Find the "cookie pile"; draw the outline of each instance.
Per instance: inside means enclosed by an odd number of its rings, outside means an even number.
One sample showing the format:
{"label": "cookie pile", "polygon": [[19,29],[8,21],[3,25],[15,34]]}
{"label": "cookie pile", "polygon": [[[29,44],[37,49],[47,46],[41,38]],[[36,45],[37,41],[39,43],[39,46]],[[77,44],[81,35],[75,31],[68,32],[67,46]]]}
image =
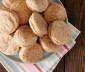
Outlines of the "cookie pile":
{"label": "cookie pile", "polygon": [[2,0],[2,2],[4,6],[2,7],[0,7],[0,51],[6,55],[14,55],[19,54],[20,59],[24,62],[27,63],[34,63],[38,62],[42,59],[44,51],[51,53],[55,52],[65,44],[69,41],[70,41],[71,37],[70,38],[71,31],[68,25],[64,22],[67,16],[67,14],[65,8],[60,4],[56,2],[57,3],[51,3],[51,0]]}

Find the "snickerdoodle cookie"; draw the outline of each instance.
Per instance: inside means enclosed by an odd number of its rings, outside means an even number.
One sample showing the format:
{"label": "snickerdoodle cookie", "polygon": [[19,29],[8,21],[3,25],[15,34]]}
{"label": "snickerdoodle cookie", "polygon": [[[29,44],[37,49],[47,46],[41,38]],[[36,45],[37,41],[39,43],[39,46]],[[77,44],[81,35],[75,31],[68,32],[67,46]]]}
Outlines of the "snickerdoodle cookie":
{"label": "snickerdoodle cookie", "polygon": [[41,37],[45,35],[46,33],[47,35],[47,24],[43,17],[42,18],[42,14],[41,16],[40,14],[35,12],[34,14],[33,12],[29,20],[29,22],[30,26],[35,34]]}
{"label": "snickerdoodle cookie", "polygon": [[18,46],[19,45],[21,47],[23,47],[26,46],[24,47],[35,44],[37,40],[38,37],[32,32],[31,28],[27,25],[22,25],[24,26],[20,26],[17,30],[14,35],[14,38]]}
{"label": "snickerdoodle cookie", "polygon": [[20,53],[19,51],[19,56],[23,62],[28,63],[34,63],[38,62],[42,59],[43,55],[43,51],[42,47],[38,44],[37,43],[32,46],[30,48],[29,46],[26,48],[21,48]]}
{"label": "snickerdoodle cookie", "polygon": [[14,1],[15,2],[11,5],[10,9],[15,11],[19,17],[20,21],[20,24],[24,24],[28,23],[28,20],[32,12],[31,11],[27,6],[25,0],[18,0]]}
{"label": "snickerdoodle cookie", "polygon": [[46,52],[51,53],[58,51],[58,48],[59,50],[62,46],[61,45],[57,45],[54,43],[52,41],[49,36],[45,36],[41,38],[40,37],[40,42],[42,46],[42,47]]}
{"label": "snickerdoodle cookie", "polygon": [[44,14],[44,17],[47,22],[50,23],[55,20],[65,20],[67,16],[67,14],[65,9],[61,4],[57,3],[51,3],[47,9],[46,10]]}
{"label": "snickerdoodle cookie", "polygon": [[4,5],[14,11],[15,11],[18,16],[20,20],[20,24],[24,24],[28,23],[28,20],[32,12],[31,11],[27,6],[26,4],[26,0],[4,0],[2,1]]}
{"label": "snickerdoodle cookie", "polygon": [[39,12],[43,12],[47,9],[49,2],[48,4],[48,0],[26,0],[26,3],[28,7],[29,8],[33,11]]}
{"label": "snickerdoodle cookie", "polygon": [[2,0],[3,5],[8,8],[10,8],[11,4],[15,1],[17,0]]}
{"label": "snickerdoodle cookie", "polygon": [[0,32],[0,51],[6,55],[14,55],[18,54],[19,50],[19,46],[17,46],[12,36],[7,34],[1,34]]}
{"label": "snickerdoodle cookie", "polygon": [[16,13],[8,9],[7,9],[3,8],[5,9],[0,9],[0,32],[4,32],[10,34],[11,34],[18,28],[19,24],[19,19]]}
{"label": "snickerdoodle cookie", "polygon": [[71,36],[71,31],[69,25],[67,24],[63,21],[55,21],[51,24],[50,25],[48,31],[49,29],[49,35],[52,41],[57,45],[62,45],[68,42],[69,40],[70,42]]}

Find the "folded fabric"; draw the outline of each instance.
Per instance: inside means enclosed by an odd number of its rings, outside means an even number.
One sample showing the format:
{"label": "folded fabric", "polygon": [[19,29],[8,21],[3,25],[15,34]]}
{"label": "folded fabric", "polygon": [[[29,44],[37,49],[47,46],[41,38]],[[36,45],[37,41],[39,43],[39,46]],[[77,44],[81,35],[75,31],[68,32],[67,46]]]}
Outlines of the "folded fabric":
{"label": "folded fabric", "polygon": [[59,62],[64,55],[71,49],[72,49],[76,42],[75,41],[75,40],[78,36],[80,33],[81,32],[72,25],[73,24],[68,23],[71,29],[72,34],[71,35],[72,39],[60,49],[55,53],[53,54],[48,58],[47,59],[35,64],[29,64],[17,63],[7,58],[2,54],[0,52],[0,60],[1,64],[5,67],[8,72],[52,72]]}

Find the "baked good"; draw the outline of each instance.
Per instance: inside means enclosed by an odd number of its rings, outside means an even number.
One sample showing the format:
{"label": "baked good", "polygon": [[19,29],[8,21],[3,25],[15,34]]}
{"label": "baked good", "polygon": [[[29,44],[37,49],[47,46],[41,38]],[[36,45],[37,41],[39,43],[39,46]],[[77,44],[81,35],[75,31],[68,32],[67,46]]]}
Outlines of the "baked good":
{"label": "baked good", "polygon": [[20,21],[20,24],[24,24],[28,23],[28,20],[32,12],[31,11],[27,6],[26,4],[26,0],[2,0],[2,1],[5,6],[5,7],[9,8],[14,11],[16,12],[19,17]]}
{"label": "baked good", "polygon": [[14,38],[18,46],[19,45],[21,47],[32,45],[36,43],[38,37],[32,32],[31,28],[27,25],[22,25],[24,26],[20,26],[17,30],[14,35]]}
{"label": "baked good", "polygon": [[16,12],[19,17],[20,21],[20,24],[24,24],[28,23],[28,20],[32,12],[31,11],[27,6],[25,0],[15,0],[14,2],[10,7],[10,9]]}
{"label": "baked good", "polygon": [[57,45],[54,43],[52,41],[49,36],[45,35],[47,36],[45,36],[41,38],[40,39],[40,43],[42,47],[46,52],[50,53],[57,52],[59,48],[60,49],[62,46],[61,45]]}
{"label": "baked good", "polygon": [[57,3],[51,3],[47,9],[46,10],[44,14],[44,17],[47,22],[50,23],[56,20],[65,20],[67,16],[66,10],[65,9],[61,4]]}
{"label": "baked good", "polygon": [[70,41],[71,37],[71,31],[69,25],[67,24],[63,21],[55,21],[51,24],[50,25],[48,31],[49,31],[49,35],[52,41],[57,45],[62,45]]}
{"label": "baked good", "polygon": [[33,11],[39,12],[43,12],[47,9],[49,2],[48,4],[48,0],[26,0],[26,3],[28,7],[29,8]]}
{"label": "baked good", "polygon": [[35,34],[41,37],[45,35],[46,33],[47,35],[47,24],[43,17],[38,13],[36,11],[34,14],[33,12],[29,20],[29,24]]}
{"label": "baked good", "polygon": [[16,13],[8,9],[7,9],[3,8],[5,9],[0,9],[0,32],[4,32],[10,34],[11,34],[18,28],[19,24],[19,19]]}
{"label": "baked good", "polygon": [[29,46],[25,48],[21,48],[20,53],[19,51],[19,56],[23,62],[28,63],[34,63],[38,62],[42,59],[43,55],[43,51],[42,47],[38,44],[37,43],[32,46],[30,48]]}
{"label": "baked good", "polygon": [[15,1],[17,0],[2,0],[3,5],[8,8],[10,8],[11,4]]}
{"label": "baked good", "polygon": [[14,55],[18,54],[19,50],[19,46],[17,46],[12,36],[10,35],[2,33],[4,34],[1,34],[0,32],[0,51],[6,55]]}

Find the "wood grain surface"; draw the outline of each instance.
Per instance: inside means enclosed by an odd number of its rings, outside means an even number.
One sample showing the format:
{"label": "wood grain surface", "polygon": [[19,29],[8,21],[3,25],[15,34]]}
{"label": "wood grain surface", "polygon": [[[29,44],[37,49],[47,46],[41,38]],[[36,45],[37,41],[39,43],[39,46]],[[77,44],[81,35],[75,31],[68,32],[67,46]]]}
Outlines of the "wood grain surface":
{"label": "wood grain surface", "polygon": [[[77,39],[77,41],[76,39],[77,43],[72,50],[69,51],[62,59],[58,65],[53,72],[85,72],[85,0],[61,0],[63,3],[66,9],[68,14],[69,22],[70,22],[76,27],[80,30],[81,30],[81,34],[80,35]],[[0,72],[7,72],[3,67],[0,63]]]}
{"label": "wood grain surface", "polygon": [[76,27],[80,30],[81,30],[81,34],[80,35],[77,39],[77,41],[76,39],[77,43],[72,50],[67,53],[63,58],[55,69],[54,72],[85,72],[85,0],[61,0],[63,3],[68,13],[69,22],[70,22]]}

